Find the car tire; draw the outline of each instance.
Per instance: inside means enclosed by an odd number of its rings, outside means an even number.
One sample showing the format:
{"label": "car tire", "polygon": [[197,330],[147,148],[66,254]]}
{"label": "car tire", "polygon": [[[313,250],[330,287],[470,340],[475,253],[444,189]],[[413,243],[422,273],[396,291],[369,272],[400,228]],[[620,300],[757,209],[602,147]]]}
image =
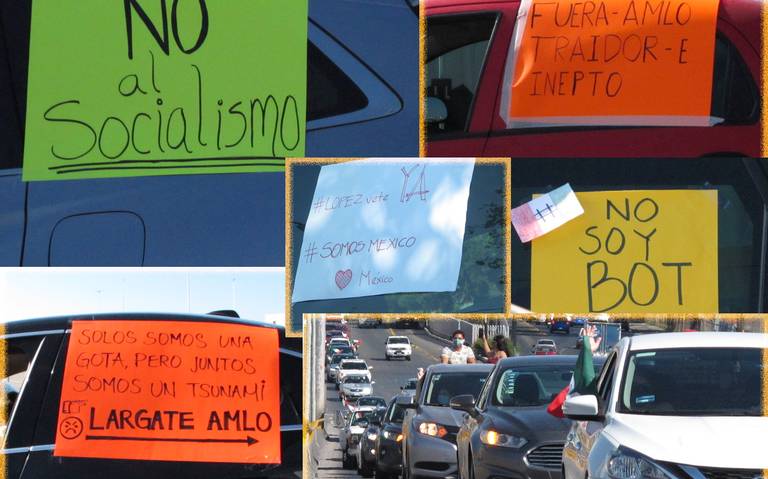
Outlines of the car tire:
{"label": "car tire", "polygon": [[391,360],[390,356],[387,355],[385,356],[387,361],[390,361]]}
{"label": "car tire", "polygon": [[393,479],[396,477],[395,476],[389,473],[383,471],[377,468],[375,470],[375,479]]}
{"label": "car tire", "polygon": [[351,456],[349,456],[347,448],[342,451],[342,467],[345,469],[352,469],[353,467],[352,460]]}
{"label": "car tire", "polygon": [[406,357],[407,362],[408,361],[411,361],[411,357],[410,355]]}
{"label": "car tire", "polygon": [[363,477],[373,477],[374,470],[372,466],[368,463],[363,461],[362,464],[358,464],[358,474]]}

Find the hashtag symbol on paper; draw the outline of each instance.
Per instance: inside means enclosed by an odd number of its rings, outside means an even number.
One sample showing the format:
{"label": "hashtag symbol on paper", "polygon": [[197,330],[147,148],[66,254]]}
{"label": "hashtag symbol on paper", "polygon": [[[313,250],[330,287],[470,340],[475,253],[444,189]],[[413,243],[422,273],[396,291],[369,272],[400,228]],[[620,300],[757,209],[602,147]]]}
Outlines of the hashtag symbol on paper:
{"label": "hashtag symbol on paper", "polygon": [[324,206],[325,202],[325,198],[322,198],[320,199],[314,203],[312,207],[314,211],[316,211],[320,209]]}
{"label": "hashtag symbol on paper", "polygon": [[545,209],[541,210],[537,209],[535,215],[538,220],[546,221],[545,216],[556,216],[555,214],[557,207],[553,205],[547,203]]}
{"label": "hashtag symbol on paper", "polygon": [[314,242],[312,242],[307,248],[304,252],[304,255],[306,259],[306,263],[311,263],[313,258],[317,253],[316,254],[317,249]]}

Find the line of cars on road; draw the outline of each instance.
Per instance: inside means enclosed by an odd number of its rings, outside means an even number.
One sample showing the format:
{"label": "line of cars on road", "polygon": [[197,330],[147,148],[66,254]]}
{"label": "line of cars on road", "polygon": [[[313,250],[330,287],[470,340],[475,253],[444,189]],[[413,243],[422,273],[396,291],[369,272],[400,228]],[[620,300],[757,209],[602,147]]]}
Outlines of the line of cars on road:
{"label": "line of cars on road", "polygon": [[[373,395],[372,367],[358,357],[357,348],[361,341],[350,339],[347,323],[326,323],[327,354],[326,359],[326,381],[335,383],[342,407],[338,413],[337,422],[340,426],[339,442],[342,453],[342,464],[345,469],[357,468],[359,474],[367,478],[376,473],[377,477],[393,477],[400,471],[400,443],[402,439],[401,426],[405,410],[397,399],[415,394],[417,378],[410,378],[401,387],[401,392],[388,402],[385,398]],[[387,360],[400,359],[411,361],[412,349],[408,336],[389,336],[385,344],[385,356]],[[340,331],[342,334],[330,331]]]}
{"label": "line of cars on road", "polygon": [[[398,395],[384,411],[360,421],[362,437],[358,451],[358,471],[367,476],[375,469],[378,478],[401,474],[403,478],[564,479],[602,478],[611,479],[717,479],[723,477],[758,479],[768,464],[768,457],[761,452],[761,438],[768,437],[768,417],[762,417],[761,378],[765,371],[761,353],[768,347],[768,334],[699,332],[695,333],[662,333],[625,337],[605,355],[594,357],[595,374],[594,393],[570,396],[563,407],[566,418],[558,418],[546,412],[549,404],[570,382],[578,359],[571,355],[534,355],[505,358],[496,364],[430,365],[418,382],[414,394]],[[395,433],[400,447],[381,450],[386,438]],[[377,462],[371,462],[365,454],[369,449]]]}

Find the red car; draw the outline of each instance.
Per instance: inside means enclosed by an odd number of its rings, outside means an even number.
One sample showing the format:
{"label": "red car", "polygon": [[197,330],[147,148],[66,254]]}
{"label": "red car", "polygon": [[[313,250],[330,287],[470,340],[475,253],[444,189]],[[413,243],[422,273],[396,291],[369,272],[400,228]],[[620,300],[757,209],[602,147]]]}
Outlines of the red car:
{"label": "red car", "polygon": [[761,76],[760,55],[761,0],[720,0],[717,24],[711,116],[723,118],[724,122],[712,127],[621,127],[587,126],[508,128],[499,113],[503,91],[502,85],[506,62],[514,31],[520,0],[426,0],[427,24],[427,152],[429,156],[543,157],[642,157],[761,156],[760,95]]}

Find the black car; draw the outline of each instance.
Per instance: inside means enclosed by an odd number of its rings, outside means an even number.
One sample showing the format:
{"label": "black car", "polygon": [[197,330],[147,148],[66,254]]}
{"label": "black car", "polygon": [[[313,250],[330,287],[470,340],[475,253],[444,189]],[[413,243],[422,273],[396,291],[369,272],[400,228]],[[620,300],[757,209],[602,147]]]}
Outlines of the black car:
{"label": "black car", "polygon": [[358,446],[356,450],[356,461],[358,474],[364,477],[372,477],[375,465],[375,446],[383,419],[387,410],[386,408],[378,408],[371,412],[368,425],[360,437]]}
{"label": "black car", "polygon": [[375,454],[374,460],[375,474],[377,478],[390,479],[398,476],[402,469],[402,452],[401,448],[403,436],[402,433],[402,425],[406,410],[405,408],[397,403],[398,396],[395,396],[391,401],[389,406],[378,429],[377,435],[374,446]]}
{"label": "black car", "polygon": [[[68,316],[6,322],[2,342],[7,355],[7,367],[4,379],[5,392],[4,399],[7,421],[0,430],[4,433],[4,456],[7,479],[67,478],[94,479],[107,477],[111,479],[195,478],[219,478],[294,477],[302,470],[301,376],[294,373],[302,367],[301,338],[287,338],[282,327],[235,318],[207,315],[147,314],[123,314]],[[166,323],[193,322],[243,325],[255,328],[278,329],[280,376],[280,437],[282,449],[282,464],[276,465],[194,462],[67,457],[56,455],[56,437],[68,418],[60,418],[58,414],[70,414],[77,405],[61,402],[64,369],[71,340],[73,324],[79,325],[94,321],[126,321]],[[122,441],[113,446],[119,450],[131,446]],[[84,396],[85,403],[90,396]]]}
{"label": "black car", "polygon": [[[566,436],[570,428],[571,420],[558,418],[546,412],[547,407],[557,394],[569,384],[576,364],[576,356],[559,355],[555,356],[522,356],[506,358],[498,362],[477,399],[470,395],[463,395],[452,398],[450,407],[467,413],[457,435],[458,476],[485,479],[501,477],[524,477],[532,479],[561,479],[561,458]],[[595,368],[600,369],[605,358],[595,357]]]}

